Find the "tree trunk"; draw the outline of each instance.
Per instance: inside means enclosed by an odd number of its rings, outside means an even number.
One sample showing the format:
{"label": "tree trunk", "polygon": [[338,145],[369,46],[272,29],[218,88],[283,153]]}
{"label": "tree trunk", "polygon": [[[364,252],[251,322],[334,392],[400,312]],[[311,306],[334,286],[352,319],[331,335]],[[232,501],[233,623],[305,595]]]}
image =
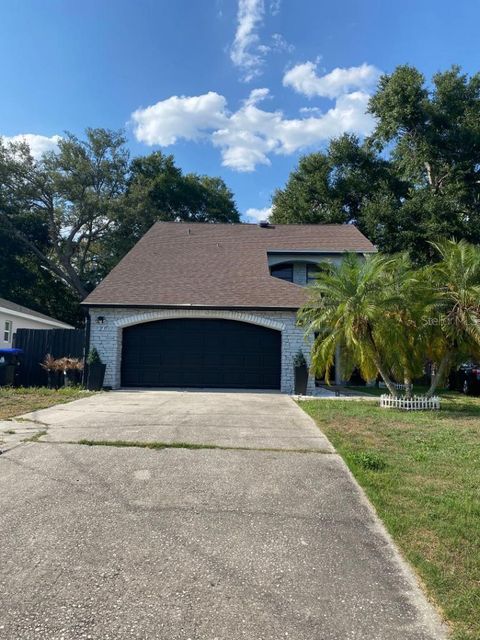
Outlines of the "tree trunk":
{"label": "tree trunk", "polygon": [[88,292],[83,285],[82,281],[69,261],[67,257],[63,256],[60,252],[56,251],[60,263],[62,266],[65,273],[64,277],[67,282],[76,292],[82,300],[88,295]]}
{"label": "tree trunk", "polygon": [[389,391],[392,396],[397,396],[397,391],[394,385],[387,372],[382,365],[379,357],[375,357],[374,363],[377,368],[378,372],[382,378],[386,385]]}
{"label": "tree trunk", "polygon": [[411,377],[409,374],[405,374],[404,377],[405,391],[405,395],[407,398],[411,398],[412,394],[412,382]]}
{"label": "tree trunk", "polygon": [[430,387],[425,395],[428,397],[432,397],[436,390],[439,384],[444,378],[447,372],[450,360],[450,353],[448,353],[443,356],[437,369],[435,373],[432,377]]}
{"label": "tree trunk", "polygon": [[60,260],[60,265],[55,264],[51,259],[36,247],[36,245],[31,241],[20,231],[16,229],[6,215],[1,218],[5,221],[15,237],[23,243],[50,271],[50,272],[58,277],[75,291],[82,300],[88,295],[88,291],[84,287],[80,279],[71,265],[67,260]]}
{"label": "tree trunk", "polygon": [[383,367],[380,354],[376,346],[372,330],[370,326],[368,328],[368,336],[370,343],[372,358],[374,364],[392,396],[397,396],[397,391],[385,368]]}

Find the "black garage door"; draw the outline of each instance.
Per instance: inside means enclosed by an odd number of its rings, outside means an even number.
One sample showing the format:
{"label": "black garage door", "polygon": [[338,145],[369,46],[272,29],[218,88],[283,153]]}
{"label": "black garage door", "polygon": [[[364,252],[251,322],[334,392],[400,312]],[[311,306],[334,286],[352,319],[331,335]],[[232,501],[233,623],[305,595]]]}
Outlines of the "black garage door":
{"label": "black garage door", "polygon": [[278,331],[251,324],[228,320],[190,319],[175,319],[158,321],[137,325],[124,329],[122,353],[122,386],[132,387],[190,387],[278,389],[280,385],[281,335]]}

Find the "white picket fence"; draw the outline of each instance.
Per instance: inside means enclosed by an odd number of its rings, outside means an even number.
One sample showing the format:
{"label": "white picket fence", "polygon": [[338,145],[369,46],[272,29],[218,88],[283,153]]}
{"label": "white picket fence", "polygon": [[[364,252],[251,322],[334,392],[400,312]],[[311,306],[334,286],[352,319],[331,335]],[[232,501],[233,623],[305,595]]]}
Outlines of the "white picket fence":
{"label": "white picket fence", "polygon": [[[407,387],[411,389],[413,386],[412,384],[408,385],[400,383],[395,383],[394,381],[393,386],[396,390],[405,391],[407,391]],[[380,381],[378,384],[379,388],[387,388],[387,386],[384,381]]]}
{"label": "white picket fence", "polygon": [[392,396],[388,394],[382,394],[380,397],[380,407],[385,408],[394,408],[409,411],[432,410],[440,410],[440,398],[437,396],[430,397],[420,396],[404,397],[406,396]]}

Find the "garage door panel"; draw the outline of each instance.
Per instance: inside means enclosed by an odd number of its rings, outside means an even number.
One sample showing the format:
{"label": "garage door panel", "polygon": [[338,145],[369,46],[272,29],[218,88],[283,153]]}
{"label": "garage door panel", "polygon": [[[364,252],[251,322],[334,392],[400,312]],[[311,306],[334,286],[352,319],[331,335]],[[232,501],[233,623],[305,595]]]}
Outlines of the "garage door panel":
{"label": "garage door panel", "polygon": [[123,333],[122,366],[122,386],[169,386],[278,389],[280,385],[281,332],[255,325],[229,320],[179,319],[157,321],[126,328]]}

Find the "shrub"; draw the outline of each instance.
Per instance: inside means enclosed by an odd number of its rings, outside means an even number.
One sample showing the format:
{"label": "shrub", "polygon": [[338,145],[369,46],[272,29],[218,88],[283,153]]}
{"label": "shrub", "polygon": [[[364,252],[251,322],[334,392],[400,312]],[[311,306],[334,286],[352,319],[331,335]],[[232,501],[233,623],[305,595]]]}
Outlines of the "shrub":
{"label": "shrub", "polygon": [[306,366],[306,360],[304,355],[302,351],[300,349],[295,356],[293,361],[295,367]]}
{"label": "shrub", "polygon": [[87,364],[90,365],[98,364],[102,364],[102,361],[96,348],[94,346],[89,352],[88,356],[87,357]]}

